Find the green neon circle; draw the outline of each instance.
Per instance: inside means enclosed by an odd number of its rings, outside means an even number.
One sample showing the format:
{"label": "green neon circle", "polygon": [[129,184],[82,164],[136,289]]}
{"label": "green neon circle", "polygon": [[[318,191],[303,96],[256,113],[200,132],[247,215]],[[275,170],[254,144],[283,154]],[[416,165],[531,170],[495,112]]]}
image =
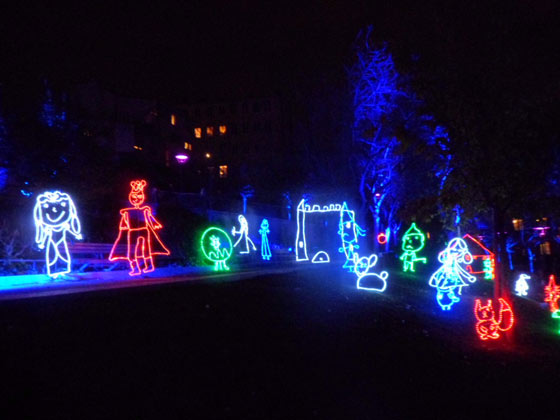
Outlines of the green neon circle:
{"label": "green neon circle", "polygon": [[[233,245],[231,240],[227,233],[223,229],[216,227],[210,227],[204,231],[201,237],[201,249],[205,257],[210,261],[214,262],[227,261],[231,257],[233,249]],[[218,260],[210,257],[205,248],[205,240],[208,235],[213,233],[218,233],[223,235],[227,240],[229,244],[229,254],[227,258]],[[226,249],[225,247],[220,249]]]}

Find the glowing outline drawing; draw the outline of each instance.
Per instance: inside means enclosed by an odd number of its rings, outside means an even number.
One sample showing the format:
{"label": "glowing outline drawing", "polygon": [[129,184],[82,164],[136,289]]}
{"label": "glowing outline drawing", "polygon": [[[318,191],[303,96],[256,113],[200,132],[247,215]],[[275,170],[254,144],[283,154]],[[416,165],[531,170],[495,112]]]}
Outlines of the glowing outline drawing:
{"label": "glowing outline drawing", "polygon": [[528,275],[524,274],[520,274],[518,278],[515,283],[515,291],[518,296],[528,296],[529,283],[526,281],[531,279],[532,278]]}
{"label": "glowing outline drawing", "polygon": [[245,215],[238,215],[238,220],[240,224],[240,229],[238,232],[235,227],[235,225],[232,229],[232,236],[240,235],[238,239],[233,246],[235,249],[243,238],[245,242],[245,250],[238,253],[243,254],[250,254],[250,249],[249,244],[251,245],[253,250],[256,251],[256,247],[254,243],[250,238],[248,232],[249,227]]}
{"label": "glowing outline drawing", "polygon": [[342,245],[339,249],[339,252],[344,253],[346,257],[346,260],[343,267],[349,270],[349,272],[354,272],[354,260],[353,256],[359,247],[358,242],[358,236],[366,236],[366,231],[357,224],[355,220],[355,213],[353,210],[349,210],[346,202],[343,202],[341,207],[338,233],[341,239]]}
{"label": "glowing outline drawing", "polygon": [[[421,251],[425,246],[425,235],[421,230],[417,228],[416,224],[413,222],[410,227],[405,233],[402,238],[402,243],[401,248],[403,252],[399,259],[403,262],[403,271],[406,272],[408,271],[415,272],[414,263],[419,262],[427,263],[427,259],[423,257],[418,258],[416,253]],[[414,241],[415,237],[419,240],[419,244],[415,246]]]}
{"label": "glowing outline drawing", "polygon": [[[297,206],[297,227],[295,247],[296,259],[297,262],[305,261],[309,260],[307,247],[305,222],[307,214],[316,213],[333,213],[335,212],[340,214],[338,234],[341,238],[342,245],[339,249],[339,252],[344,253],[346,257],[344,267],[349,269],[353,273],[353,255],[355,250],[359,248],[358,241],[358,236],[365,236],[365,230],[360,227],[355,221],[355,211],[349,210],[346,202],[326,205],[322,207],[318,205],[310,205],[305,203],[306,199],[302,199]],[[326,263],[330,262],[330,257],[326,251],[321,250],[316,252],[311,261],[313,263]]]}
{"label": "glowing outline drawing", "polygon": [[267,219],[263,219],[260,228],[258,232],[261,236],[261,258],[264,260],[269,261],[271,257],[271,252],[268,237],[269,232],[270,234],[269,223]]}
{"label": "glowing outline drawing", "polygon": [[[387,279],[389,274],[387,271],[383,271],[379,274],[375,273],[370,273],[369,270],[377,264],[378,258],[376,254],[372,254],[368,257],[359,257],[358,253],[353,253],[353,260],[354,273],[357,277],[357,281],[356,285],[358,289],[371,291],[384,292],[387,286]],[[366,287],[362,285],[362,281],[366,278],[365,282],[373,280],[371,279],[374,278],[382,282],[382,287]]]}
{"label": "glowing outline drawing", "polygon": [[[437,271],[433,273],[429,280],[429,286],[437,288],[436,299],[442,310],[450,310],[452,305],[460,301],[460,298],[454,293],[457,288],[460,296],[463,287],[468,286],[465,280],[471,283],[476,282],[476,277],[472,275],[459,265],[462,264],[469,264],[474,260],[469,251],[465,241],[460,238],[454,238],[449,243],[445,250],[441,251],[438,256],[438,261],[443,264]],[[443,303],[446,297],[449,303]]]}
{"label": "glowing outline drawing", "polygon": [[550,313],[558,312],[560,308],[559,309],[558,301],[560,298],[560,286],[556,284],[555,279],[555,275],[551,274],[549,277],[549,283],[545,286],[544,291],[545,297],[544,301],[549,303]]}
{"label": "glowing outline drawing", "polygon": [[[147,205],[142,206],[145,200],[145,196],[144,189],[147,184],[145,180],[135,180],[130,182],[131,190],[129,194],[129,202],[133,207],[122,208],[120,211],[121,218],[119,224],[119,232],[117,238],[114,243],[109,256],[109,261],[123,260],[127,260],[130,267],[129,275],[134,276],[155,271],[153,255],[170,255],[170,251],[163,244],[156,231],[163,227],[153,216],[151,207]],[[122,254],[118,252],[118,245],[126,243],[126,254]]]}
{"label": "glowing outline drawing", "polygon": [[515,319],[513,311],[509,302],[502,298],[499,298],[500,309],[498,310],[499,315],[497,318],[493,305],[493,299],[487,299],[487,304],[483,307],[479,298],[475,300],[474,312],[477,320],[476,330],[481,340],[486,340],[490,339],[495,340],[500,338],[500,331],[503,332],[508,331],[513,327]]}
{"label": "glowing outline drawing", "polygon": [[483,263],[483,271],[473,271],[472,262],[467,265],[466,270],[472,274],[484,274],[484,279],[491,280],[495,279],[495,254],[482,244],[482,242],[469,234],[465,234],[462,239],[469,239],[482,249],[486,254],[471,254],[473,258],[473,262],[477,260],[477,259],[481,259]]}
{"label": "glowing outline drawing", "polygon": [[[66,234],[68,232],[74,236],[78,241],[82,239],[80,222],[77,215],[77,209],[72,199],[67,193],[63,193],[58,191],[47,191],[37,196],[36,203],[34,207],[33,214],[36,230],[35,241],[40,249],[45,249],[45,258],[48,276],[54,279],[71,271],[71,256],[68,249]],[[63,269],[55,269],[58,261],[62,261]],[[51,213],[60,213],[54,220],[48,215]]]}
{"label": "glowing outline drawing", "polygon": [[[201,236],[200,243],[202,252],[206,259],[214,263],[213,271],[229,271],[230,269],[227,264],[227,261],[231,258],[233,251],[233,247],[232,242],[228,234],[223,229],[216,227],[210,227],[205,230]],[[217,234],[222,234],[227,240],[230,248],[224,248],[220,249],[221,245],[222,245]],[[209,233],[213,235],[209,237],[210,245],[214,250],[207,252],[205,245],[205,240]]]}

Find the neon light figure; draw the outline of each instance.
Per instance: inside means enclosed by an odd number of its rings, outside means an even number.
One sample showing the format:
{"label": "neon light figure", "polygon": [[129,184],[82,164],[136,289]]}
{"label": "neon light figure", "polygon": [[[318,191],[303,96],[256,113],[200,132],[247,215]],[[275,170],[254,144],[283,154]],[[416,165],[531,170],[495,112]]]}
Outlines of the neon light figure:
{"label": "neon light figure", "polygon": [[35,241],[38,245],[40,249],[45,249],[45,256],[48,276],[55,279],[59,276],[71,272],[71,258],[68,248],[66,234],[68,232],[74,236],[78,241],[82,239],[80,222],[79,221],[76,208],[71,198],[67,193],[63,193],[59,191],[48,191],[37,196],[36,203],[34,209],[34,218],[36,230]]}
{"label": "neon light figure", "polygon": [[340,235],[343,247],[339,248],[339,252],[344,253],[347,258],[342,268],[347,268],[350,272],[354,272],[354,260],[353,255],[355,254],[355,250],[359,249],[358,240],[358,236],[365,236],[366,231],[359,226],[355,221],[355,212],[348,209],[347,203],[343,202],[340,212],[339,228],[338,233]]}
{"label": "neon light figure", "polygon": [[549,282],[547,286],[546,285],[544,290],[545,294],[545,298],[544,301],[549,303],[550,311],[552,313],[559,311],[558,299],[560,299],[560,286],[557,285],[555,281],[555,277],[552,273],[549,277]]}
{"label": "neon light figure", "polygon": [[387,245],[389,241],[391,234],[391,230],[388,226],[385,230],[385,232],[380,232],[377,236],[377,240],[380,245]]}
{"label": "neon light figure", "polygon": [[[144,187],[147,185],[145,180],[137,180],[130,182],[131,190],[129,194],[129,201],[133,207],[124,208],[120,210],[121,219],[119,225],[119,233],[110,253],[109,258],[110,261],[122,260],[128,260],[130,267],[129,275],[133,276],[154,271],[153,255],[170,255],[170,252],[164,245],[155,230],[161,229],[162,225],[153,217],[151,207],[146,205],[142,206],[145,200]],[[119,253],[116,245],[126,244],[126,253]]]}
{"label": "neon light figure", "polygon": [[240,229],[238,232],[234,226],[232,229],[232,234],[234,237],[239,234],[239,238],[233,246],[235,248],[243,239],[245,244],[245,250],[240,251],[240,254],[249,254],[250,250],[249,243],[254,251],[256,249],[255,245],[248,235],[248,223],[246,219],[243,215],[239,215],[238,220],[240,224]]}
{"label": "neon light figure", "polygon": [[263,219],[260,228],[258,232],[261,236],[261,256],[263,260],[269,261],[271,257],[271,252],[269,243],[268,239],[268,235],[270,232],[269,227],[269,223],[267,219]]}
{"label": "neon light figure", "polygon": [[417,228],[415,223],[413,223],[403,236],[402,241],[402,250],[405,252],[399,257],[403,262],[403,271],[406,272],[408,271],[415,272],[414,263],[418,261],[425,263],[427,262],[427,258],[418,258],[416,253],[423,249],[425,245],[425,234]]}
{"label": "neon light figure", "polygon": [[[201,237],[201,249],[205,257],[214,263],[214,271],[229,271],[230,269],[227,265],[227,260],[229,260],[232,254],[233,248],[232,241],[225,231],[216,227],[211,227],[206,230]],[[222,247],[225,242],[228,247]]]}
{"label": "neon light figure", "polygon": [[[437,288],[437,301],[443,310],[450,310],[452,305],[461,300],[456,294],[461,295],[462,288],[468,285],[466,281],[472,283],[476,281],[476,277],[468,273],[465,269],[461,267],[461,264],[470,264],[473,259],[464,240],[460,238],[454,238],[449,243],[446,249],[441,252],[438,256],[438,261],[443,264],[431,277],[429,281],[429,285]],[[458,289],[457,294],[454,291]]]}
{"label": "neon light figure", "polygon": [[476,299],[475,302],[474,312],[477,319],[476,330],[481,340],[496,339],[500,338],[500,331],[508,331],[513,327],[514,321],[514,315],[510,304],[504,298],[499,298],[500,309],[498,310],[498,317],[493,307],[493,301],[489,298],[486,305],[482,306],[480,299]]}
{"label": "neon light figure", "polygon": [[515,291],[518,296],[527,296],[529,287],[527,280],[529,280],[530,276],[525,274],[521,274],[515,283]]}
{"label": "neon light figure", "polygon": [[[305,224],[306,214],[317,213],[336,212],[341,213],[342,207],[340,204],[331,204],[322,208],[318,205],[311,206],[305,203],[306,199],[302,199],[299,203],[296,210],[297,216],[297,226],[295,250],[296,257],[296,261],[308,261],[309,259],[307,252],[306,229]],[[330,262],[330,256],[324,251],[318,251],[312,259],[312,263],[323,263]]]}
{"label": "neon light figure", "polygon": [[[354,211],[348,209],[346,202],[339,204],[332,204],[321,207],[318,205],[311,206],[305,203],[306,199],[302,199],[297,206],[297,228],[295,249],[296,257],[296,261],[308,261],[306,234],[306,215],[316,213],[338,213],[340,218],[338,234],[341,236],[342,245],[339,249],[339,252],[344,252],[346,259],[344,266],[353,272],[353,260],[352,256],[354,252],[358,247],[357,242],[358,236],[365,236],[365,230],[361,229],[355,222]],[[326,251],[320,249],[312,258],[312,263],[326,263],[330,262],[330,257]]]}
{"label": "neon light figure", "polygon": [[[491,280],[495,279],[495,255],[488,248],[483,245],[481,241],[468,234],[464,234],[463,239],[470,241],[477,252],[471,252],[473,260],[466,268],[467,271],[472,274],[484,274],[484,279]],[[474,263],[480,260],[483,264],[476,264]],[[472,251],[472,247],[469,249]]]}
{"label": "neon light figure", "polygon": [[358,278],[357,281],[357,289],[382,292],[386,290],[387,284],[388,272],[383,271],[379,274],[375,273],[370,273],[369,270],[376,265],[378,259],[377,255],[373,254],[368,257],[359,258],[359,254],[353,253],[354,272]]}
{"label": "neon light figure", "polygon": [[[556,311],[551,314],[552,318],[556,319],[560,319],[560,311]],[[558,332],[560,333],[560,329]]]}

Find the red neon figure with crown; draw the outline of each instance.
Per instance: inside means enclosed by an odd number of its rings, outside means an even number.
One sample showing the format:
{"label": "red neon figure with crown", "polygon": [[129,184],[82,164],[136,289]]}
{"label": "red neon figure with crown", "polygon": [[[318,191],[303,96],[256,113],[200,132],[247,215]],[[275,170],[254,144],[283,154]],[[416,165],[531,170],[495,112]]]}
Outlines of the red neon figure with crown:
{"label": "red neon figure with crown", "polygon": [[[124,208],[120,210],[121,218],[119,226],[119,233],[109,256],[109,261],[122,260],[128,260],[131,270],[129,274],[133,276],[154,271],[153,255],[169,255],[170,251],[165,247],[157,235],[156,230],[161,229],[162,225],[153,217],[151,207],[143,204],[145,200],[144,188],[146,185],[146,180],[137,180],[130,183],[131,187],[131,191],[129,195],[129,200],[133,207]],[[117,246],[126,244],[126,253],[118,253]]]}

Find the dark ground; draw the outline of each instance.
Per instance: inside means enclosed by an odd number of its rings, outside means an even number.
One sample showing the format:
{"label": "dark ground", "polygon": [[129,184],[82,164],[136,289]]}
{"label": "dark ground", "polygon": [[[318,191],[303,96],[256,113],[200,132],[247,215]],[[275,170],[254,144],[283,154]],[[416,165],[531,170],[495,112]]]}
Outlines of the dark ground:
{"label": "dark ground", "polygon": [[514,301],[518,316],[513,343],[481,343],[475,335],[472,296],[490,289],[482,284],[465,291],[463,301],[446,315],[435,304],[434,291],[418,278],[391,275],[386,293],[380,294],[355,290],[355,277],[331,267],[315,267],[295,273],[231,282],[217,280],[0,302],[2,412],[17,408],[18,417],[29,418],[32,413],[43,418],[340,418],[350,419],[419,418],[559,418],[560,339],[553,333],[557,326],[537,304],[527,301]]}

